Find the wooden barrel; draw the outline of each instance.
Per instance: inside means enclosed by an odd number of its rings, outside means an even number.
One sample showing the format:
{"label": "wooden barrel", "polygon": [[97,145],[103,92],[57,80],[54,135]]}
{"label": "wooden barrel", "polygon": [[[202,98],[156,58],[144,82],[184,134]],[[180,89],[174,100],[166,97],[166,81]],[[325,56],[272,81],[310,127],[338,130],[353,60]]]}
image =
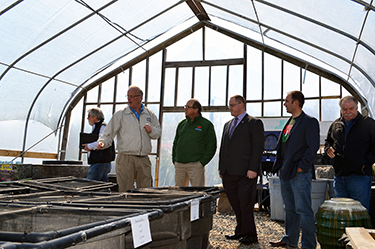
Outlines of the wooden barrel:
{"label": "wooden barrel", "polygon": [[327,248],[345,248],[341,245],[337,242],[342,236],[345,231],[345,227],[360,227],[371,228],[371,221],[367,209],[362,206],[359,201],[354,200],[349,198],[334,198],[325,201],[320,207],[316,215],[315,223],[315,227],[318,241],[322,249]]}

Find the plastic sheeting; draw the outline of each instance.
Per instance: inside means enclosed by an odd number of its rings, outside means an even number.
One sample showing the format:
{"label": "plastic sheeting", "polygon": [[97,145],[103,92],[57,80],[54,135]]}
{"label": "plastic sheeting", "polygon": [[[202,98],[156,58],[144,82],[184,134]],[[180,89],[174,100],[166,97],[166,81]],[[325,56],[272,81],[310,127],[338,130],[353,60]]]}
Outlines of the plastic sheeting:
{"label": "plastic sheeting", "polygon": [[[22,1],[18,0],[2,0],[0,6],[0,121],[16,120],[21,121],[32,120],[54,130],[59,124],[61,115],[69,102],[91,78],[108,68],[113,68],[115,62],[134,51],[145,51],[145,46],[169,30],[180,27],[189,22],[194,24],[199,21],[184,1],[161,0],[157,1],[139,0],[135,1],[113,0],[94,1],[68,0],[51,1],[47,0]],[[208,14],[212,22],[219,25],[234,24],[244,29],[243,35],[305,60],[309,63],[317,64],[348,81],[361,96],[368,101],[371,117],[375,106],[374,82],[375,78],[375,8],[373,0],[333,0],[329,1],[323,0],[306,1],[290,0],[265,1],[261,0],[200,0],[202,5]]]}

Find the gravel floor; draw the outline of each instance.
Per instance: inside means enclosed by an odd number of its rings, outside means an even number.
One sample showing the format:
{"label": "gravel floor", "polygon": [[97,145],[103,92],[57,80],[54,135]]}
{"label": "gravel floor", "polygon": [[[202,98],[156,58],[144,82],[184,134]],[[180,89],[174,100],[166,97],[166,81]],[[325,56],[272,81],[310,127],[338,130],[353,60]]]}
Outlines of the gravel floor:
{"label": "gravel floor", "polygon": [[[264,211],[256,211],[254,212],[258,235],[258,243],[250,245],[245,245],[241,244],[237,241],[229,240],[225,239],[225,234],[233,234],[234,230],[236,224],[235,215],[230,213],[216,213],[213,218],[213,227],[210,233],[209,240],[210,244],[209,249],[234,248],[238,249],[245,248],[270,248],[269,241],[275,241],[280,240],[284,233],[284,222],[276,221],[270,219],[270,215]],[[284,247],[272,247],[275,248],[286,248]],[[319,243],[317,249],[320,249]]]}

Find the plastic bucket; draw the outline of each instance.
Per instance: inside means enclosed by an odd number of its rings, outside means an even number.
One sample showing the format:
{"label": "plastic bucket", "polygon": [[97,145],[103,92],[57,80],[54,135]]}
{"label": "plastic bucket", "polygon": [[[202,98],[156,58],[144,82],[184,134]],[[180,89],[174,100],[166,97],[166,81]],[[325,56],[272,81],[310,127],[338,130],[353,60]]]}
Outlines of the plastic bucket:
{"label": "plastic bucket", "polygon": [[[285,209],[282,197],[280,181],[279,177],[270,177],[269,180],[270,199],[271,205],[271,219],[285,221]],[[327,179],[312,179],[311,205],[315,215],[317,213],[320,206],[325,200],[327,184]]]}

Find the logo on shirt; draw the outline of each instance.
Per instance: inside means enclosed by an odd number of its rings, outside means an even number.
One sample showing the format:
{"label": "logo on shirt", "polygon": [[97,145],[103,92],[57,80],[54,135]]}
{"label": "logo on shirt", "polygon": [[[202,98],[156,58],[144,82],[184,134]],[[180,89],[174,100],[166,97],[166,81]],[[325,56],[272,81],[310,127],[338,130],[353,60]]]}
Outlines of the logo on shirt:
{"label": "logo on shirt", "polygon": [[291,130],[293,126],[294,125],[287,125],[283,131],[282,134],[282,142],[285,142],[287,140],[287,136],[288,137]]}
{"label": "logo on shirt", "polygon": [[195,130],[200,131],[201,131],[202,127],[201,126],[197,126],[195,129]]}
{"label": "logo on shirt", "polygon": [[151,119],[152,118],[148,117],[147,116],[146,121],[151,123]]}

